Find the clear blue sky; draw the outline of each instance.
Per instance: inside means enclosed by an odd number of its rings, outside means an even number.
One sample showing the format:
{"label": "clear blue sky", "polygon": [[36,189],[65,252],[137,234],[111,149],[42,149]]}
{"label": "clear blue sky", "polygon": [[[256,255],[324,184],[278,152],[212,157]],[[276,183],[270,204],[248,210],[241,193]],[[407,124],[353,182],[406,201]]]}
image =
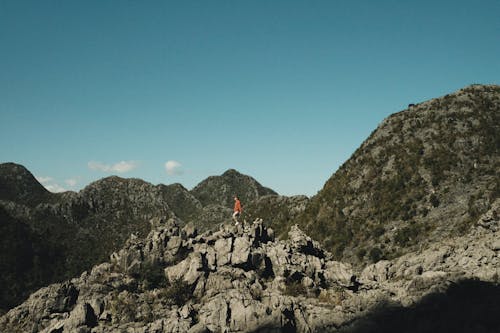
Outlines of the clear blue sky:
{"label": "clear blue sky", "polygon": [[[42,1],[0,0],[0,162],[12,161],[24,165],[53,190],[59,188],[79,190],[90,182],[111,174],[141,178],[156,184],[180,182],[189,189],[208,176],[233,168],[250,175],[282,194],[314,194],[384,118],[412,103],[443,95],[473,83],[500,84],[500,1],[174,1]],[[173,161],[169,175],[165,167],[166,161]]]}

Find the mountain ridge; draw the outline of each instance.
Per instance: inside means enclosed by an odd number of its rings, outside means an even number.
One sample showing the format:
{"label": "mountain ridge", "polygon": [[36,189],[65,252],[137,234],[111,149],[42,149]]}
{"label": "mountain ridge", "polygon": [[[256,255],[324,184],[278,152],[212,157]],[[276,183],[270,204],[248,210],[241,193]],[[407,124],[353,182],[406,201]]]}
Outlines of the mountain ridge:
{"label": "mountain ridge", "polygon": [[[396,257],[427,240],[465,232],[499,195],[500,143],[500,86],[490,85],[473,85],[444,96],[413,105],[403,111],[391,115],[382,122],[343,165],[327,180],[323,188],[310,201],[300,219],[300,225],[313,236],[319,239],[340,258],[347,259],[354,263],[365,260]],[[445,216],[448,220],[447,224],[439,223]],[[364,247],[355,245],[363,242]]]}
{"label": "mountain ridge", "polygon": [[[13,289],[23,291],[18,293],[19,299],[12,294],[0,296],[0,309],[9,309],[27,295],[27,290],[32,291],[48,283],[60,281],[76,275],[107,258],[111,252],[120,248],[131,233],[144,238],[151,229],[150,219],[179,217],[184,223],[193,222],[198,224],[201,230],[205,230],[230,219],[231,208],[218,205],[203,206],[193,194],[180,184],[164,185],[154,185],[139,178],[124,178],[112,175],[90,183],[78,192],[69,191],[60,193],[49,193],[24,166],[13,163],[0,164],[0,207],[3,213],[1,223],[5,223],[5,228],[16,235],[13,239],[9,240],[10,234],[4,233],[0,237],[13,248],[32,248],[32,250],[19,252],[27,263],[19,270],[0,279],[4,285],[11,285]],[[25,237],[18,237],[19,229],[10,227],[12,220],[18,225],[29,234]],[[232,178],[245,177],[245,183],[251,177],[243,175],[233,170],[228,170]],[[11,262],[5,252],[0,254],[0,262]],[[40,262],[41,253],[52,253],[52,260],[46,258]],[[8,251],[9,256],[16,255],[16,252]],[[250,192],[256,192],[255,188],[249,187]],[[261,185],[254,180],[253,184]]]}

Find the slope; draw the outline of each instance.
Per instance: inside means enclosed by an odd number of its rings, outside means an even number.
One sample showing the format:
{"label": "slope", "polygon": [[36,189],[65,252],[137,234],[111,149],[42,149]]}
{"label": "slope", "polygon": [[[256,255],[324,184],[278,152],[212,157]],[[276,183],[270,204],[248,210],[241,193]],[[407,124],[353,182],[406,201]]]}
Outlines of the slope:
{"label": "slope", "polygon": [[325,184],[322,190],[312,199],[299,219],[300,223],[309,234],[319,240],[338,257],[356,263],[397,257],[412,249],[425,246],[437,240],[466,232],[481,213],[485,212],[499,195],[500,145],[500,86],[472,85],[451,94],[414,105],[387,118]]}

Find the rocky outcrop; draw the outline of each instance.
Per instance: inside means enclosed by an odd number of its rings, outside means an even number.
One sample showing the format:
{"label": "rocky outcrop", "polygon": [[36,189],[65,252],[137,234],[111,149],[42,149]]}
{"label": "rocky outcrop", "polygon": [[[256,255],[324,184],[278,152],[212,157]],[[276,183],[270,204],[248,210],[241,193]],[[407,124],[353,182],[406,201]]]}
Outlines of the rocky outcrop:
{"label": "rocky outcrop", "polygon": [[[374,320],[367,322],[366,318],[383,304],[397,305],[403,308],[410,308],[429,295],[440,293],[460,281],[476,279],[497,285],[500,265],[498,218],[500,199],[482,218],[489,221],[489,228],[477,224],[468,235],[453,239],[447,239],[419,253],[408,254],[391,261],[383,260],[357,271],[347,264],[333,260],[332,255],[295,226],[291,228],[288,240],[274,240],[272,231],[259,220],[243,227],[223,226],[217,231],[198,234],[191,224],[182,228],[173,219],[154,221],[155,229],[144,239],[131,237],[124,248],[112,255],[109,262],[96,266],[76,279],[44,288],[31,295],[27,301],[0,318],[0,330],[11,332],[153,332],[356,332],[356,328],[378,325]],[[486,318],[484,323],[475,324],[500,329],[500,322],[494,318]]]}
{"label": "rocky outcrop", "polygon": [[445,96],[416,104],[385,119],[371,135],[325,184],[323,188],[309,203],[299,219],[301,227],[313,237],[319,240],[339,258],[360,265],[383,258],[390,259],[448,237],[454,237],[465,233],[490,206],[500,193],[500,181],[497,173],[500,168],[500,85],[472,85]]}

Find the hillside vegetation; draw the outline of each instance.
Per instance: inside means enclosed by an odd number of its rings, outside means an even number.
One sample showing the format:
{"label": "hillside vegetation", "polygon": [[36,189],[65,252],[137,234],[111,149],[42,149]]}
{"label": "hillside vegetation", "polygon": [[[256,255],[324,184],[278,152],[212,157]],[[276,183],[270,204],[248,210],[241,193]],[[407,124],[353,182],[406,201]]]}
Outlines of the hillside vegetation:
{"label": "hillside vegetation", "polygon": [[481,214],[488,210],[492,202],[499,196],[500,184],[499,172],[500,168],[500,86],[473,85],[448,95],[411,106],[406,110],[392,115],[385,120],[326,183],[321,191],[312,199],[299,219],[300,225],[313,237],[319,240],[338,257],[352,262],[375,261],[385,258],[394,258],[413,249],[443,238],[465,233]]}

